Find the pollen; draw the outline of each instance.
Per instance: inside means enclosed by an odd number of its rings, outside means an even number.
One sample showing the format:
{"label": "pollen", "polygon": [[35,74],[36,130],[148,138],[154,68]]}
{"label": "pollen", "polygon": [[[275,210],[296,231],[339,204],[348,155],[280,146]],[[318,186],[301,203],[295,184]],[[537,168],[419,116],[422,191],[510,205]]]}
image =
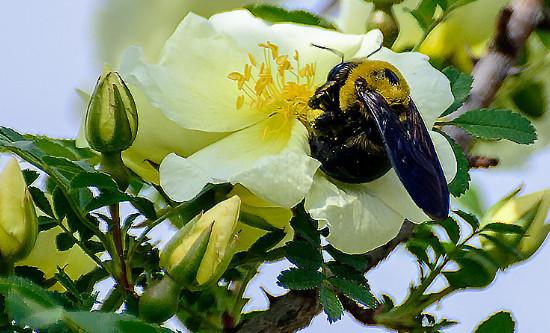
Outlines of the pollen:
{"label": "pollen", "polygon": [[[228,78],[236,82],[238,91],[235,104],[237,110],[246,110],[265,113],[267,118],[277,118],[281,121],[270,122],[270,127],[265,129],[266,135],[272,132],[277,132],[288,126],[294,118],[309,126],[312,116],[316,111],[309,108],[308,101],[314,92],[315,64],[311,63],[301,66],[299,53],[296,49],[291,55],[281,54],[278,46],[269,42],[257,44],[263,51],[263,61],[258,61],[249,51],[247,55],[248,61],[242,72],[233,72],[228,74]],[[272,125],[277,122],[277,126]]]}

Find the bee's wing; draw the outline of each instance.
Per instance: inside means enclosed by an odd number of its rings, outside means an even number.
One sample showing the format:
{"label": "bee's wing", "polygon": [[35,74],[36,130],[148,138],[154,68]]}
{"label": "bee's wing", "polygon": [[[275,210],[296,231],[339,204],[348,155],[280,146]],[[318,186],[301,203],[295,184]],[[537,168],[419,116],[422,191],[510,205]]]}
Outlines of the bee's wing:
{"label": "bee's wing", "polygon": [[398,113],[390,107],[382,96],[375,92],[367,89],[364,85],[356,84],[356,90],[359,100],[364,106],[369,114],[373,117],[384,143],[386,152],[395,171],[409,194],[418,207],[434,220],[440,220],[448,217],[449,207],[449,193],[447,183],[441,166],[431,139],[417,109],[412,100],[409,101],[409,105],[405,110],[407,117],[402,123],[399,118]]}

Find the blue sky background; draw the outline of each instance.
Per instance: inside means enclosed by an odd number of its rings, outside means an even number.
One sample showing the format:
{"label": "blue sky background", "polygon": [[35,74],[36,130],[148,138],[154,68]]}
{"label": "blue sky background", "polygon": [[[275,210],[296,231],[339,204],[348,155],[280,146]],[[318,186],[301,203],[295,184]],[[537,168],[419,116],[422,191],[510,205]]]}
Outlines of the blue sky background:
{"label": "blue sky background", "polygon": [[[78,128],[80,109],[75,88],[91,89],[101,68],[94,55],[94,43],[93,28],[95,10],[100,2],[96,0],[42,0],[3,1],[0,13],[0,66],[0,125],[14,128],[20,131],[62,137],[74,137]],[[462,322],[447,333],[471,332],[477,324],[492,313],[501,310],[512,311],[520,333],[548,332],[547,306],[550,295],[550,246],[547,242],[531,260],[500,274],[490,287],[482,290],[463,292],[449,297],[440,305],[433,307],[434,313]],[[473,172],[473,179],[486,194],[486,203],[490,204],[520,184],[526,184],[526,193],[550,187],[548,168],[550,164],[550,149],[545,149],[530,158],[521,169],[508,171],[497,170]],[[408,285],[417,278],[416,263],[403,249],[393,252],[389,260],[367,276],[375,293],[387,293],[400,301],[406,296]],[[275,285],[276,274],[287,265],[279,263],[263,267],[259,278],[254,281],[247,293],[252,299],[249,308],[265,307],[267,303],[259,290],[260,285],[273,294],[280,294],[284,291]],[[386,332],[375,328],[361,328],[349,316],[330,326],[322,313],[305,332]]]}

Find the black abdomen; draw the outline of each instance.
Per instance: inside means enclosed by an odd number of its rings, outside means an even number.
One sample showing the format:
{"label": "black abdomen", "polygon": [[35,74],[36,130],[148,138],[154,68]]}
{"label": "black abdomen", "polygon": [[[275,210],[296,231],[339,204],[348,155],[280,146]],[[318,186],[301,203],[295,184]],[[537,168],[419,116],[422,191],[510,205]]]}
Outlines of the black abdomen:
{"label": "black abdomen", "polygon": [[313,130],[309,139],[312,156],[321,162],[321,169],[329,176],[340,181],[350,183],[362,183],[374,180],[385,174],[391,168],[391,164],[384,150],[382,141],[373,121],[364,117],[358,110],[354,109],[347,110],[344,114],[340,109],[327,111],[316,119]]}

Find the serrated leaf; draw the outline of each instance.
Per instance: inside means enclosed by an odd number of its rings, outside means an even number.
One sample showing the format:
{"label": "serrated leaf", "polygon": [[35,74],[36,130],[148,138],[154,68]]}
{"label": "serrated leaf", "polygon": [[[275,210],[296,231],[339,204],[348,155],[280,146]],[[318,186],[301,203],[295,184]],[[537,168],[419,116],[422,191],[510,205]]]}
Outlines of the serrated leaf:
{"label": "serrated leaf", "polygon": [[299,239],[303,239],[309,242],[316,247],[319,247],[321,242],[319,233],[317,229],[318,225],[317,221],[311,219],[305,211],[302,205],[298,205],[294,210],[294,215],[291,220],[290,223],[293,228],[295,232],[295,238]]}
{"label": "serrated leaf", "polygon": [[56,220],[52,218],[45,216],[38,216],[38,223],[39,231],[46,231],[51,229],[52,228],[57,226],[58,224]]}
{"label": "serrated leaf", "polygon": [[323,309],[328,318],[328,322],[332,323],[341,319],[342,315],[343,315],[344,309],[342,304],[335,293],[331,289],[324,285],[322,285],[319,292],[320,302],[323,307]]}
{"label": "serrated leaf", "polygon": [[465,252],[459,257],[455,258],[455,262],[461,267],[457,271],[445,272],[443,274],[451,286],[457,289],[472,287],[478,288],[487,286],[489,284],[494,280],[498,266],[490,256],[482,251],[475,248]]}
{"label": "serrated leaf", "polygon": [[480,230],[485,231],[492,231],[498,233],[519,234],[524,234],[525,230],[520,226],[515,224],[495,223],[491,223],[486,225]]}
{"label": "serrated leaf", "polygon": [[326,263],[326,266],[334,276],[342,278],[353,281],[356,283],[366,285],[367,281],[363,273],[358,271],[352,267],[348,265],[334,261],[329,261],[331,262]]}
{"label": "serrated leaf", "polygon": [[116,192],[103,192],[99,195],[91,200],[86,206],[86,211],[93,211],[100,208],[120,203],[121,202],[132,201],[133,197],[123,192],[118,191]]}
{"label": "serrated leaf", "polygon": [[457,210],[453,212],[458,215],[460,217],[471,226],[474,231],[475,231],[479,228],[480,224],[479,219],[473,214],[461,210]]}
{"label": "serrated leaf", "polygon": [[448,115],[457,110],[464,102],[469,95],[473,81],[473,77],[471,75],[461,72],[454,67],[447,67],[442,71],[445,76],[449,79],[451,86],[451,90],[454,97],[454,101],[452,105],[448,108],[444,112],[441,117]]}
{"label": "serrated leaf", "polygon": [[154,204],[149,200],[145,198],[139,197],[134,197],[130,202],[134,208],[135,208],[149,220],[153,220],[157,219],[157,215]]}
{"label": "serrated leaf", "polygon": [[365,256],[361,255],[353,255],[341,252],[332,246],[330,244],[324,248],[337,262],[345,264],[352,267],[356,270],[360,272],[364,272],[368,266],[368,260]]}
{"label": "serrated leaf", "polygon": [[346,296],[367,307],[372,309],[376,308],[377,304],[376,300],[368,288],[365,286],[349,280],[337,277],[333,277],[329,279],[329,282]]}
{"label": "serrated leaf", "polygon": [[508,312],[498,312],[486,320],[478,326],[474,333],[514,333],[515,329],[515,323],[510,313]]}
{"label": "serrated leaf", "polygon": [[295,268],[291,268],[282,272],[278,277],[278,283],[279,285],[292,290],[302,290],[313,289],[317,288],[321,285],[324,278],[323,274],[317,271],[313,270],[308,270]]}
{"label": "serrated leaf", "polygon": [[283,8],[265,4],[254,4],[244,7],[248,10],[255,16],[269,22],[274,23],[284,22],[291,23],[295,23],[307,25],[317,26],[329,29],[335,30],[334,25],[326,20],[320,17],[303,10],[287,10]]}
{"label": "serrated leaf", "polygon": [[433,18],[437,5],[437,3],[433,0],[422,0],[415,9],[410,12],[418,23],[422,30],[427,31],[430,26],[433,22]]}
{"label": "serrated leaf", "polygon": [[457,170],[455,175],[452,181],[448,184],[449,192],[455,197],[459,197],[467,191],[469,187],[470,177],[469,172],[469,163],[461,147],[450,137],[442,131],[438,131],[438,133],[442,134],[448,141],[451,146],[457,163]]}
{"label": "serrated leaf", "polygon": [[68,250],[73,247],[74,243],[75,245],[75,240],[73,236],[67,233],[61,233],[56,236],[56,246],[59,251],[64,251]]}
{"label": "serrated leaf", "polygon": [[35,187],[31,186],[28,189],[31,194],[33,201],[38,208],[44,213],[49,216],[52,217],[54,216],[50,203],[43,192],[39,189]]}
{"label": "serrated leaf", "polygon": [[422,240],[413,238],[406,243],[406,247],[408,251],[412,254],[421,262],[428,263],[430,262],[429,257],[427,253],[427,251],[429,244],[426,242]]}
{"label": "serrated leaf", "polygon": [[29,169],[22,170],[22,172],[26,183],[29,187],[32,183],[38,179],[40,175],[37,171]]}
{"label": "serrated leaf", "polygon": [[100,189],[107,189],[111,190],[118,189],[116,182],[108,175],[104,173],[98,172],[82,172],[75,176],[71,181],[71,187],[75,188],[79,188],[94,187]]}
{"label": "serrated leaf", "polygon": [[457,221],[454,219],[450,217],[447,218],[447,219],[439,221],[434,221],[433,224],[439,225],[443,227],[445,230],[449,238],[453,243],[457,244],[460,239],[460,228]]}
{"label": "serrated leaf", "polygon": [[505,139],[522,144],[530,144],[534,142],[537,137],[535,129],[529,120],[517,113],[504,109],[479,109],[470,111],[446,123],[460,127],[475,137],[485,140],[498,140]]}
{"label": "serrated leaf", "polygon": [[286,244],[285,249],[286,256],[289,261],[298,267],[304,269],[316,270],[320,268],[323,262],[323,259],[320,250],[315,248],[309,242],[303,241],[293,241]]}

